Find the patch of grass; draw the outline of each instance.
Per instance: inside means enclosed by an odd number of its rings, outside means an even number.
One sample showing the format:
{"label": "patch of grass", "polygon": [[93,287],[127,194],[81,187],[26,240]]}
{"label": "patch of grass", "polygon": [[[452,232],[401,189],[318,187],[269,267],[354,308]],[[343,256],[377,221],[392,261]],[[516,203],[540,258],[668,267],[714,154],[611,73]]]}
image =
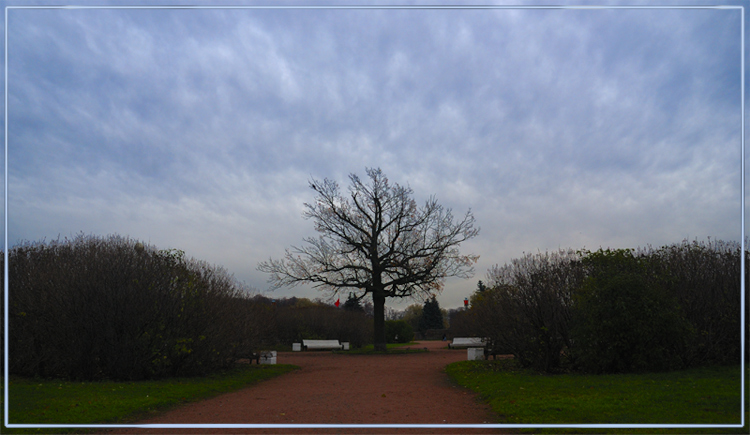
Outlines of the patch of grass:
{"label": "patch of grass", "polygon": [[[662,373],[599,375],[566,374],[556,375],[541,374],[519,368],[513,360],[493,361],[463,361],[446,366],[447,374],[459,384],[477,392],[492,408],[498,417],[498,423],[521,424],[740,424],[740,384],[741,372],[739,366],[710,367]],[[745,408],[745,428],[625,429],[533,429],[537,433],[748,433],[747,412]]]}
{"label": "patch of grass", "polygon": [[[121,424],[132,423],[168,409],[246,387],[255,383],[298,369],[292,365],[242,365],[236,368],[200,378],[176,378],[153,381],[125,382],[76,382],[60,380],[46,380],[11,377],[9,387],[9,422],[16,424]],[[81,429],[8,429],[3,421],[1,433],[47,433],[86,432]]]}
{"label": "patch of grass", "polygon": [[400,343],[386,344],[387,352],[377,351],[374,350],[374,345],[370,344],[358,349],[351,349],[348,351],[336,351],[335,353],[349,354],[354,355],[367,355],[386,354],[388,355],[399,354],[422,353],[429,352],[426,348],[419,346],[419,343],[413,342],[408,343]]}
{"label": "patch of grass", "polygon": [[290,344],[276,344],[274,345],[265,346],[263,347],[258,349],[258,351],[267,351],[288,352],[292,352],[294,347]]}

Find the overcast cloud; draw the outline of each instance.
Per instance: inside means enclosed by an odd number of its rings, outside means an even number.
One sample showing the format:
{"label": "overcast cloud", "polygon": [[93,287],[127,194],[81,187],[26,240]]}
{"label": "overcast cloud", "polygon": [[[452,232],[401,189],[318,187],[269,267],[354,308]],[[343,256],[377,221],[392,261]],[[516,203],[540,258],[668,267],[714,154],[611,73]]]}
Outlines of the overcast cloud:
{"label": "overcast cloud", "polygon": [[[365,167],[380,167],[392,182],[411,186],[419,203],[433,195],[458,216],[471,208],[482,231],[461,252],[481,255],[473,280],[449,280],[439,300],[443,308],[457,308],[490,267],[531,252],[571,248],[659,246],[687,239],[741,239],[741,17],[739,9],[456,10],[410,9],[13,9],[8,12],[8,241],[54,239],[79,233],[129,236],[162,248],[177,248],[198,259],[224,266],[239,279],[265,293],[267,276],[255,270],[259,263],[314,234],[312,222],[302,219],[303,203],[314,199],[308,180],[330,178],[346,185],[349,172],[365,177]],[[304,286],[276,291],[268,296],[325,297]]]}

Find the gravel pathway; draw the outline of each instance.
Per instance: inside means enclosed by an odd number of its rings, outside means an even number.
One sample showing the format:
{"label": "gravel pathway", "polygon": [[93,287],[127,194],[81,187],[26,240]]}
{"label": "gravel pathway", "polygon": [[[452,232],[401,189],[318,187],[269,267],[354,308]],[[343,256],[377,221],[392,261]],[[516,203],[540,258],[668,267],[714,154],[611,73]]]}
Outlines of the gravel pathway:
{"label": "gravel pathway", "polygon": [[[430,349],[428,353],[393,355],[342,355],[324,351],[302,352],[283,352],[278,354],[278,363],[300,365],[300,370],[263,382],[245,389],[181,407],[139,423],[144,424],[223,424],[227,423],[250,424],[473,424],[494,423],[495,419],[488,406],[479,402],[475,394],[451,383],[443,370],[447,364],[466,359],[467,350],[448,350],[445,342],[432,342],[426,341],[413,346]],[[115,433],[507,433],[508,430],[456,428],[451,429],[371,428],[338,428],[316,429],[311,428],[235,429],[173,429],[129,428]]]}

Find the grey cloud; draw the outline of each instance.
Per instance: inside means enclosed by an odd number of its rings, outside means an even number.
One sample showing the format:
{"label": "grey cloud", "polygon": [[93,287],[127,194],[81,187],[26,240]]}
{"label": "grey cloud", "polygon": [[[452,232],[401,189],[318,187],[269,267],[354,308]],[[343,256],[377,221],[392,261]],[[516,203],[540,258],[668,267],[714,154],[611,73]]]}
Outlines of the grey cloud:
{"label": "grey cloud", "polygon": [[[261,289],[265,278],[253,271],[256,263],[311,234],[312,225],[301,218],[302,203],[311,200],[308,178],[332,178],[346,184],[346,174],[379,165],[394,182],[411,185],[419,202],[431,194],[459,214],[472,207],[482,228],[481,239],[466,245],[481,254],[477,280],[485,268],[535,249],[679,241],[683,235],[732,237],[739,223],[735,210],[739,196],[739,40],[732,35],[739,23],[737,14],[714,11],[560,11],[188,10],[80,10],[12,11],[9,23],[9,86],[10,240],[79,232],[120,233],[191,251],[191,255],[221,264]],[[446,293],[456,298],[475,283],[452,283]]]}

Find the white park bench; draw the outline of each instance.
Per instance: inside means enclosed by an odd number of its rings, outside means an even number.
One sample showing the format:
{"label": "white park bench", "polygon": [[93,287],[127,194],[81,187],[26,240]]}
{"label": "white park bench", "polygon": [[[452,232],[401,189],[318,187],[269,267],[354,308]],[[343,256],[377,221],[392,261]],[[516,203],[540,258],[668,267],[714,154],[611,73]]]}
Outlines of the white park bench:
{"label": "white park bench", "polygon": [[452,343],[449,343],[449,348],[463,348],[484,347],[486,344],[484,339],[476,337],[457,337],[453,339]]}
{"label": "white park bench", "polygon": [[303,340],[302,346],[303,350],[317,350],[334,349],[343,350],[345,346],[337,340]]}

